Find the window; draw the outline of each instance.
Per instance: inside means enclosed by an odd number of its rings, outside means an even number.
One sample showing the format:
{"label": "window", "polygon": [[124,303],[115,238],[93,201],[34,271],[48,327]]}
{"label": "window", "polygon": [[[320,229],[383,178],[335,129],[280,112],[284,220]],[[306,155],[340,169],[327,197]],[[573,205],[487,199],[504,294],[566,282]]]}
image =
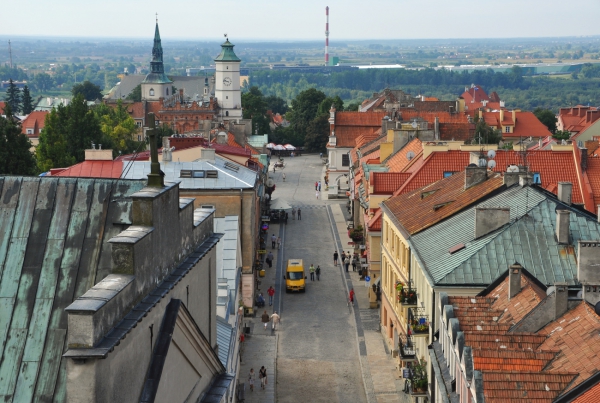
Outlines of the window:
{"label": "window", "polygon": [[533,184],[536,184],[541,185],[541,176],[539,172],[537,173],[533,173]]}
{"label": "window", "polygon": [[204,93],[205,95],[208,94],[208,88],[204,88]]}
{"label": "window", "polygon": [[342,166],[349,166],[350,164],[349,158],[349,154],[342,154]]}
{"label": "window", "polygon": [[201,205],[201,208],[211,209],[215,209],[215,206],[213,205]]}
{"label": "window", "polygon": [[512,127],[508,126],[506,127],[505,128],[505,132],[507,133],[511,133],[511,128]]}
{"label": "window", "polygon": [[227,111],[226,110],[225,116],[229,116],[229,112]]}
{"label": "window", "polygon": [[228,99],[228,96],[226,96],[226,99]]}
{"label": "window", "polygon": [[138,142],[142,140],[142,136],[141,135],[137,135],[137,140]]}
{"label": "window", "polygon": [[149,91],[149,95],[152,96],[156,95],[155,94],[154,91],[155,90],[151,88]]}
{"label": "window", "polygon": [[167,97],[169,94],[169,90],[170,89],[166,88],[166,93]]}
{"label": "window", "polygon": [[32,129],[27,129],[26,132],[26,134],[34,134],[34,130]]}
{"label": "window", "polygon": [[138,121],[137,120],[136,125],[139,129],[140,128],[142,127],[142,122]]}

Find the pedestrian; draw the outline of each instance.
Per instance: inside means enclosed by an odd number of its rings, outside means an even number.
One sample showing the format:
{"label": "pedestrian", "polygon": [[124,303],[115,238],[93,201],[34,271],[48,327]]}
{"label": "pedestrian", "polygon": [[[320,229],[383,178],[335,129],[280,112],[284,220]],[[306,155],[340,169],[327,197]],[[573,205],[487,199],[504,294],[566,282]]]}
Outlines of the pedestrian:
{"label": "pedestrian", "polygon": [[321,151],[320,156],[321,159],[323,157],[323,153]]}
{"label": "pedestrian", "polygon": [[345,251],[342,251],[341,256],[341,263],[343,264],[345,260],[346,256],[346,255]]}
{"label": "pedestrian", "polygon": [[264,390],[267,383],[267,374],[266,370],[264,366],[261,366],[260,370],[259,371],[259,378],[261,382],[261,388]]}
{"label": "pedestrian", "polygon": [[315,269],[314,264],[311,264],[309,268],[310,278],[311,281],[315,281],[314,280]]}
{"label": "pedestrian", "polygon": [[352,305],[354,302],[354,296],[355,294],[353,288],[351,288],[349,294],[349,301]]}
{"label": "pedestrian", "polygon": [[349,270],[350,260],[348,256],[347,255],[344,261],[345,269],[346,272],[350,271]]}
{"label": "pedestrian", "polygon": [[[281,237],[278,236],[277,239],[277,249],[281,249]],[[286,221],[287,219],[287,212],[286,214]]]}
{"label": "pedestrian", "polygon": [[319,191],[316,191],[316,198],[318,201],[319,197]]}
{"label": "pedestrian", "polygon": [[321,269],[319,265],[318,265],[315,270],[316,276],[317,276],[317,280],[320,281],[320,277]]}
{"label": "pedestrian", "polygon": [[272,306],[273,300],[273,299],[275,292],[274,288],[271,285],[267,291],[269,298],[269,305]]}
{"label": "pedestrian", "polygon": [[292,212],[293,220],[297,219],[296,218],[296,211],[295,207],[292,208]]}
{"label": "pedestrian", "polygon": [[356,271],[357,266],[357,262],[358,258],[357,258],[356,254],[355,254],[352,260],[352,263],[353,271]]}
{"label": "pedestrian", "polygon": [[287,224],[288,218],[288,214],[286,211],[285,216],[285,224]]}
{"label": "pedestrian", "polygon": [[339,255],[337,251],[334,251],[333,258],[334,262],[334,266],[337,266],[338,264],[338,259]]}
{"label": "pedestrian", "polygon": [[301,220],[301,210],[299,207],[297,211],[298,216],[298,220]]}
{"label": "pedestrian", "polygon": [[318,181],[318,191],[321,191],[321,181]]}
{"label": "pedestrian", "polygon": [[275,312],[271,315],[272,325],[272,330],[276,330],[277,326],[280,322],[280,317],[277,313],[277,311],[273,311]]}
{"label": "pedestrian", "polygon": [[250,390],[253,391],[254,389],[254,383],[256,375],[253,369],[254,368],[251,368],[249,374],[248,381],[250,386]]}
{"label": "pedestrian", "polygon": [[269,251],[268,255],[267,253],[266,261],[270,269],[271,267],[272,269],[272,264],[274,256],[273,255],[271,251]]}
{"label": "pedestrian", "polygon": [[274,164],[273,167],[273,172],[276,172],[276,164]]}
{"label": "pedestrian", "polygon": [[283,172],[282,176],[284,183],[286,179],[286,177],[285,172],[284,174]]}
{"label": "pedestrian", "polygon": [[268,314],[266,310],[265,310],[261,317],[261,321],[262,321],[264,325],[264,329],[266,330],[267,328],[267,324],[268,324],[270,320],[270,316]]}
{"label": "pedestrian", "polygon": [[318,181],[316,181],[315,184],[315,189],[317,192],[318,188]]}
{"label": "pedestrian", "polygon": [[272,245],[272,249],[275,249],[277,238],[274,233],[271,238]]}

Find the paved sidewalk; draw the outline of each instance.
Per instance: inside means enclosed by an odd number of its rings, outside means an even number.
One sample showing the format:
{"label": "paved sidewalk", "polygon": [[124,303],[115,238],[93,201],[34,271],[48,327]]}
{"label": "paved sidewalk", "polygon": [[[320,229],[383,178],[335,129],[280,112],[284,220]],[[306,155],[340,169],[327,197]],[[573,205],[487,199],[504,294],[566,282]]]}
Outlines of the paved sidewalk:
{"label": "paved sidewalk", "polygon": [[[357,341],[359,345],[361,367],[368,403],[407,403],[412,402],[410,396],[402,391],[404,382],[396,368],[396,363],[389,351],[380,331],[379,309],[369,309],[369,302],[368,291],[364,281],[360,281],[360,277],[357,272],[353,272],[350,266],[350,271],[346,275],[348,287],[354,287],[356,299],[355,310],[355,316],[357,328]],[[339,247],[352,251],[348,245],[351,241],[347,233],[347,221],[343,209],[345,205],[337,204],[332,204],[330,208]]]}

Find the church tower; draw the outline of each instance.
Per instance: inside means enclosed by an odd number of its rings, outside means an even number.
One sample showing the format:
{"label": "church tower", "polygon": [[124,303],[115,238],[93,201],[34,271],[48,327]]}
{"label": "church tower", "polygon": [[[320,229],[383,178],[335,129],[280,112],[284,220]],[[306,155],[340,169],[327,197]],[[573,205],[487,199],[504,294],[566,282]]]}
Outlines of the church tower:
{"label": "church tower", "polygon": [[151,101],[156,101],[161,98],[165,98],[172,95],[172,81],[168,78],[164,72],[163,53],[158,24],[156,22],[154,42],[152,53],[152,60],[150,64],[150,72],[141,83],[142,100]]}
{"label": "church tower", "polygon": [[221,115],[226,121],[227,118],[242,119],[240,79],[240,64],[241,60],[237,57],[233,50],[234,45],[230,43],[227,38],[221,46],[222,50],[219,56],[215,60],[215,96],[221,109]]}

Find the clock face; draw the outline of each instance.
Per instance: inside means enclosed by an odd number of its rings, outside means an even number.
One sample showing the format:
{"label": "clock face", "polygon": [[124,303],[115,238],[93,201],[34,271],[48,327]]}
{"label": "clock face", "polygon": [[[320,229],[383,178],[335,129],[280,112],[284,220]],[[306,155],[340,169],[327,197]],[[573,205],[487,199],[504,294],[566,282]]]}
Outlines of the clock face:
{"label": "clock face", "polygon": [[226,76],[223,80],[223,84],[227,86],[229,86],[233,83],[232,82],[231,78],[227,77]]}

